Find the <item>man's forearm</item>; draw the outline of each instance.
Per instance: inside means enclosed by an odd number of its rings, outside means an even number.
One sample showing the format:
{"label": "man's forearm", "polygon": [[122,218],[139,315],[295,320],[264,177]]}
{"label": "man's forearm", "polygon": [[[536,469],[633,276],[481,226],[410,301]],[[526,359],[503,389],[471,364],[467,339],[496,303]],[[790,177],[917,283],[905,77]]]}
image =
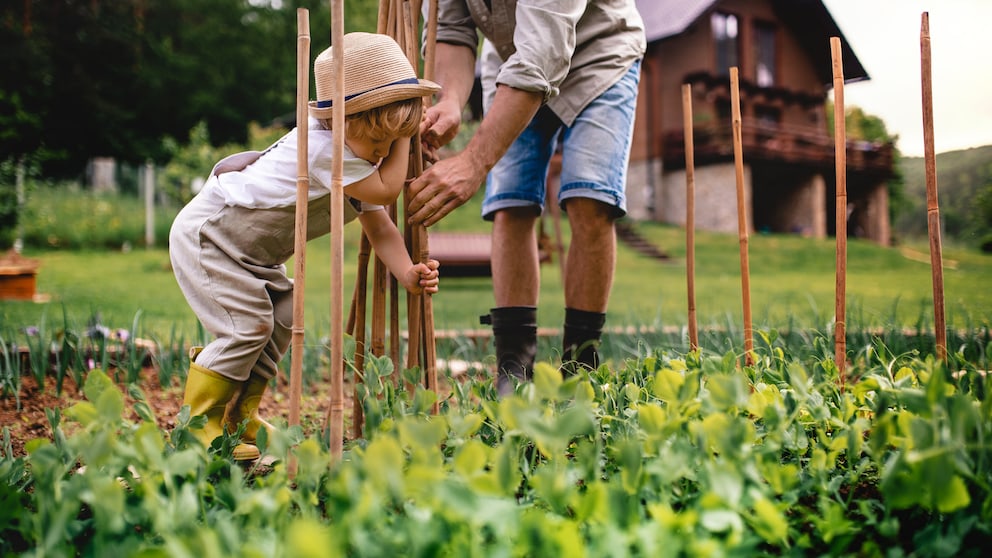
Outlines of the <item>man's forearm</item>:
{"label": "man's forearm", "polygon": [[439,43],[436,45],[435,80],[442,88],[437,98],[438,102],[450,102],[454,104],[461,110],[467,103],[471,93],[475,77],[475,52],[465,46]]}
{"label": "man's forearm", "polygon": [[493,102],[483,119],[478,129],[465,149],[465,154],[472,160],[484,166],[487,172],[492,168],[531,121],[543,102],[543,93],[523,90],[501,85],[497,89]]}

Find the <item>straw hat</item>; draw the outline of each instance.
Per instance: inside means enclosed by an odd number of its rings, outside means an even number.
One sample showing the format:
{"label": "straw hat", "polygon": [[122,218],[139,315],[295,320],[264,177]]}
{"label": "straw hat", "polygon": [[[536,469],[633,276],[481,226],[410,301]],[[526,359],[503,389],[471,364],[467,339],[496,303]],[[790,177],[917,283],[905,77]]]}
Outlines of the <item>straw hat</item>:
{"label": "straw hat", "polygon": [[[394,102],[429,95],[440,90],[440,86],[428,80],[418,79],[416,73],[396,41],[387,35],[359,32],[344,34],[343,40],[344,60],[344,86],[345,114],[349,115]],[[333,110],[332,106],[335,95],[336,78],[332,70],[333,60],[332,48],[328,48],[319,54],[314,63],[317,100],[309,103],[310,115],[316,118],[331,118]]]}

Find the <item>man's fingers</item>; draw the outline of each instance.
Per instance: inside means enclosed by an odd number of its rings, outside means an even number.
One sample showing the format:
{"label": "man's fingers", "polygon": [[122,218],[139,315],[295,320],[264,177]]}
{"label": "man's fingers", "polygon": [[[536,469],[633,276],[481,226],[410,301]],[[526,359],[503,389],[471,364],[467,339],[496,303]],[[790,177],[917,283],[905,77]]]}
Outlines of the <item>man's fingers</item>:
{"label": "man's fingers", "polygon": [[422,141],[422,153],[426,161],[432,164],[437,162],[439,160],[438,153],[438,149],[433,145],[425,141]]}
{"label": "man's fingers", "polygon": [[422,223],[426,228],[438,222],[449,213],[459,206],[453,199],[446,202],[442,202],[436,207],[432,207],[432,202],[427,204],[422,212],[424,216],[422,219]]}
{"label": "man's fingers", "polygon": [[430,196],[425,191],[425,186],[430,183],[426,180],[426,175],[431,171],[429,170],[414,180],[410,184],[410,191],[412,195],[408,201],[407,209],[411,214],[411,218],[421,210]]}
{"label": "man's fingers", "polygon": [[432,219],[438,209],[445,204],[449,193],[442,185],[435,182],[434,171],[432,167],[411,183],[410,189],[413,194],[409,200],[407,208],[410,213],[409,220],[415,224],[423,222],[426,226],[429,218],[432,225],[437,219]]}
{"label": "man's fingers", "polygon": [[438,119],[438,115],[436,111],[430,109],[425,112],[420,125],[421,136],[436,136],[436,132],[431,131]]}

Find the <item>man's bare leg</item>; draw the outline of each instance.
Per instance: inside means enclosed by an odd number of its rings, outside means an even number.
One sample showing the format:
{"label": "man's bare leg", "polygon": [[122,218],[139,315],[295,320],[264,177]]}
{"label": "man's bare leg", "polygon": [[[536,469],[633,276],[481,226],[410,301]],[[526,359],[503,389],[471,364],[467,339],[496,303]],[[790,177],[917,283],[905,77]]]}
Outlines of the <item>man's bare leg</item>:
{"label": "man's bare leg", "polygon": [[531,380],[537,349],[537,305],[539,293],[540,270],[535,228],[537,216],[532,208],[513,208],[497,212],[494,218],[491,262],[494,292],[496,307],[491,309],[489,320],[493,327],[497,360],[497,374],[495,383],[499,396],[505,396],[513,392],[517,382]]}
{"label": "man's bare leg", "polygon": [[604,326],[615,266],[616,240],[613,213],[614,209],[597,201],[581,198],[575,198],[566,202],[572,234],[567,263],[567,273],[564,279],[566,304],[562,346],[562,370],[566,375],[574,373],[581,367],[595,369],[599,364],[598,347]]}

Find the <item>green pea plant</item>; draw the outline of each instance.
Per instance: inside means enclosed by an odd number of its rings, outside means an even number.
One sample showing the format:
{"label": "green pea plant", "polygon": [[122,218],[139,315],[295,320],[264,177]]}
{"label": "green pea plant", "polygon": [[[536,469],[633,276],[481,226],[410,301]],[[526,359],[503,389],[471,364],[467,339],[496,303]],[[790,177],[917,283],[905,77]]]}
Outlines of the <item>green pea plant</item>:
{"label": "green pea plant", "polygon": [[276,427],[258,440],[267,467],[237,465],[230,454],[240,430],[203,447],[190,433],[204,422],[183,409],[170,432],[156,426],[154,411],[133,383],[127,397],[99,367],[86,375],[83,402],[49,416],[53,436],[28,442],[25,455],[13,456],[7,431],[0,444],[0,554],[31,556],[497,556],[980,556],[992,538],[992,377],[960,352],[943,361],[912,349],[895,353],[878,338],[851,350],[847,374],[841,379],[826,335],[809,336],[798,349],[773,332],[762,332],[749,360],[741,351],[675,351],[643,345],[638,356],[566,377],[550,362],[537,362],[533,379],[501,399],[487,375],[448,376],[436,394],[418,385],[419,369],[396,370],[388,357],[368,356],[357,375],[364,436],[347,441],[342,457],[332,460],[323,432],[305,432],[275,418]]}

